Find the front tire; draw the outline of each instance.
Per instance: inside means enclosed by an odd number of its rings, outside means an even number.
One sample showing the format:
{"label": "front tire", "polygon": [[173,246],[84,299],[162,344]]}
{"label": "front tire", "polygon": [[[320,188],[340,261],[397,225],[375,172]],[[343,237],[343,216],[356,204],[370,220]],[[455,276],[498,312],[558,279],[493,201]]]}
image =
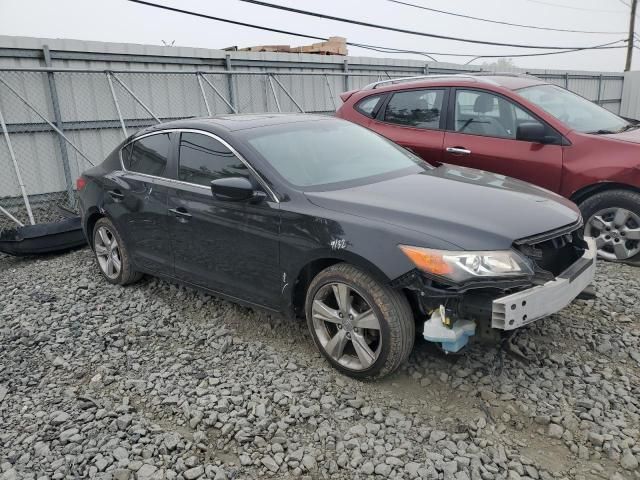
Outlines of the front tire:
{"label": "front tire", "polygon": [[142,274],[134,270],[131,262],[129,253],[119,233],[110,219],[103,217],[98,220],[94,227],[92,237],[92,245],[95,257],[99,268],[102,275],[109,283],[121,285],[126,285],[139,280],[142,276]]}
{"label": "front tire", "polygon": [[396,370],[407,358],[412,350],[415,336],[415,323],[409,303],[401,292],[384,285],[359,268],[342,262],[323,270],[312,281],[306,293],[305,309],[308,326],[315,344],[322,354],[336,369],[349,376],[360,379],[382,377]]}
{"label": "front tire", "polygon": [[593,195],[579,205],[585,222],[585,235],[595,239],[599,257],[606,260],[624,262],[639,265],[640,261],[640,194],[629,190],[609,190]]}

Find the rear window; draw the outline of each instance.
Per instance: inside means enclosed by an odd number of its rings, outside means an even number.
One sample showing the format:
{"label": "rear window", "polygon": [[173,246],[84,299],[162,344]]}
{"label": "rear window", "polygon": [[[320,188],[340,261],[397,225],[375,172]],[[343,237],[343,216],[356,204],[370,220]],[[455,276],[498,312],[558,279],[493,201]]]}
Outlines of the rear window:
{"label": "rear window", "polygon": [[169,134],[157,134],[148,136],[134,142],[122,151],[123,163],[126,170],[139,173],[156,176],[162,176],[166,170],[168,155],[170,148],[170,143]]}
{"label": "rear window", "polygon": [[380,95],[373,95],[375,96],[370,96],[363,99],[358,102],[355,107],[357,111],[371,118],[373,118],[377,112],[377,109],[383,97]]}

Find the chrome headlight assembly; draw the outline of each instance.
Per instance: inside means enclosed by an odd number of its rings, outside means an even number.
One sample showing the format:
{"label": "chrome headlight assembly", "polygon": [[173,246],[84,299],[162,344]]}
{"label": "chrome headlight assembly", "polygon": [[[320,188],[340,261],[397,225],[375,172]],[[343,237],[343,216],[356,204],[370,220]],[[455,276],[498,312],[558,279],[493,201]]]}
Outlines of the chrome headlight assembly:
{"label": "chrome headlight assembly", "polygon": [[462,283],[473,279],[513,277],[531,275],[535,272],[527,259],[514,250],[494,251],[450,251],[403,245],[398,245],[404,254],[421,270],[427,273],[446,278],[457,283]]}

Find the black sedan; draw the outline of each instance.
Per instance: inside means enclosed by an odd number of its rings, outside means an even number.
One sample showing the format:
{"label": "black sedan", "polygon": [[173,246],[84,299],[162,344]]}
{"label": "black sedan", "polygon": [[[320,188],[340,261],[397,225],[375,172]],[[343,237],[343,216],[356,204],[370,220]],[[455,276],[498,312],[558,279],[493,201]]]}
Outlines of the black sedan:
{"label": "black sedan", "polygon": [[582,219],[574,204],[548,191],[501,175],[446,165],[435,168],[374,132],[342,120],[323,116],[266,114],[228,116],[177,121],[150,127],[128,138],[100,165],[85,172],[78,181],[83,227],[105,280],[122,286],[149,274],[175,280],[245,304],[306,318],[314,342],[332,365],[353,377],[378,377],[393,371],[409,356],[418,328],[426,340],[438,343],[445,352],[458,352],[472,338],[497,336],[551,314],[566,306],[592,282],[595,268],[595,245],[582,237]]}

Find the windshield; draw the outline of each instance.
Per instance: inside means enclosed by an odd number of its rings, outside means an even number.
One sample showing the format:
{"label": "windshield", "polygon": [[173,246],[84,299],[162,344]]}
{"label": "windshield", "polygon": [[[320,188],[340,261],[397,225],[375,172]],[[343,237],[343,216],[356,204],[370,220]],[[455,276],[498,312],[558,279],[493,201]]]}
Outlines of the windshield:
{"label": "windshield", "polygon": [[375,181],[379,178],[385,178],[396,173],[400,174],[423,170],[429,166],[414,155],[379,135],[363,127],[344,121],[331,119],[296,123],[251,130],[247,130],[246,137],[251,147],[272,166],[285,181],[299,188],[333,187],[340,188],[346,182],[368,180]]}
{"label": "windshield", "polygon": [[520,95],[549,113],[569,127],[580,132],[605,134],[610,133],[616,133],[628,129],[630,125],[627,121],[586,99],[567,90],[554,85],[538,85],[517,90]]}

